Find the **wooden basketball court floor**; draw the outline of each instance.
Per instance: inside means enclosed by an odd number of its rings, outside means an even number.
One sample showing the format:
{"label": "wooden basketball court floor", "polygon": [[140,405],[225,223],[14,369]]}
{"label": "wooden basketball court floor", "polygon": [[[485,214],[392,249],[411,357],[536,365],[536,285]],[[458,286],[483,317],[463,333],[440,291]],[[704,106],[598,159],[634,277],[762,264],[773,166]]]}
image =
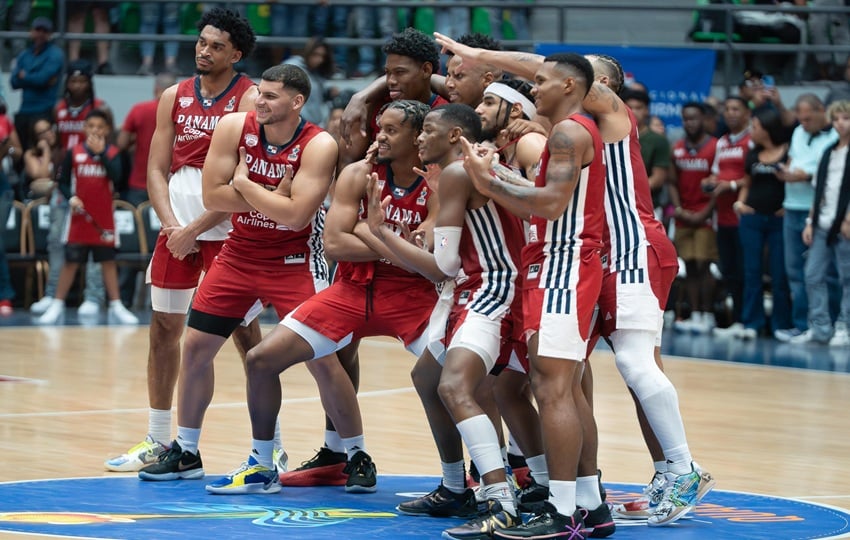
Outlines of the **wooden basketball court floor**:
{"label": "wooden basketball court floor", "polygon": [[[665,355],[666,371],[677,388],[692,453],[701,466],[716,477],[719,489],[779,496],[850,509],[850,374],[846,373],[850,350],[796,347],[779,350],[769,339],[733,346],[708,338],[670,335],[665,338],[665,350],[718,356],[719,347],[728,358],[724,360]],[[103,461],[143,439],[147,425],[146,366],[148,327],[80,326],[39,327],[10,325],[9,321],[0,326],[0,481],[105,476]],[[396,341],[369,338],[361,346],[362,378],[360,395],[367,445],[380,473],[439,475],[439,462],[422,409],[408,376],[414,360]],[[595,401],[600,443],[599,464],[608,481],[644,483],[652,476],[651,462],[642,443],[631,400],[604,344],[592,357],[596,384]],[[238,355],[229,342],[216,359],[216,391],[206,418],[200,446],[207,474],[221,474],[239,465],[250,449],[250,427],[245,400],[245,381]],[[322,412],[314,382],[302,364],[283,374],[282,430],[292,467],[311,457],[323,440]],[[808,366],[804,368],[769,365],[777,364]]]}

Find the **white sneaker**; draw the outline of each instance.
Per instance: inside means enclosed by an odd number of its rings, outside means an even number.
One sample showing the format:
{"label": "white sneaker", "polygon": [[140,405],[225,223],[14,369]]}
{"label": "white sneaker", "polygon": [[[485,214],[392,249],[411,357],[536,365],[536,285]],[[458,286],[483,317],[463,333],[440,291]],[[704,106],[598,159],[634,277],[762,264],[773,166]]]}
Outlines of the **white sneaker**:
{"label": "white sneaker", "polygon": [[660,503],[667,486],[667,477],[662,473],[656,471],[653,477],[648,485],[644,487],[642,496],[635,500],[620,504],[615,504],[611,505],[611,512],[613,517],[626,520],[646,520],[652,515],[655,508]]}
{"label": "white sneaker", "polygon": [[789,341],[790,344],[797,344],[820,343],[825,343],[828,341],[817,337],[812,329],[808,329],[799,335],[791,338]]}
{"label": "white sneaker", "polygon": [[131,448],[126,453],[108,460],[103,463],[107,470],[117,472],[136,472],[145,466],[156,462],[159,455],[168,449],[164,445],[156,441],[148,434],[145,440]]}
{"label": "white sneaker", "polygon": [[752,340],[758,338],[758,333],[755,329],[751,328],[743,328],[740,332],[736,337],[737,337],[743,340]]}
{"label": "white sneaker", "polygon": [[741,323],[737,322],[726,328],[721,328],[715,327],[712,332],[714,336],[726,338],[730,337],[735,338],[741,337],[744,327]]}
{"label": "white sneaker", "polygon": [[788,343],[794,338],[804,333],[797,328],[793,327],[786,329],[778,329],[774,331],[774,338],[778,341],[784,343]]}
{"label": "white sneaker", "polygon": [[100,306],[96,302],[89,300],[84,300],[80,305],[77,310],[77,314],[81,316],[93,316],[99,314]]}
{"label": "white sneaker", "polygon": [[61,323],[64,318],[65,308],[64,300],[55,299],[51,299],[51,303],[50,305],[41,316],[36,319],[37,324],[46,325],[51,325]]}
{"label": "white sneaker", "polygon": [[700,326],[694,325],[693,331],[698,334],[708,334],[712,332],[716,325],[715,315],[711,312],[696,312],[701,314],[701,323]]}
{"label": "white sneaker", "polygon": [[685,333],[690,333],[695,327],[694,322],[692,317],[687,319],[679,320],[673,322],[673,327],[675,331]]}
{"label": "white sneaker", "polygon": [[119,299],[115,301],[111,301],[108,310],[108,319],[110,322],[114,322],[118,324],[135,325],[139,324],[139,320],[138,317],[127,309]]}
{"label": "white sneaker", "polygon": [[40,315],[44,313],[50,306],[54,298],[50,296],[44,296],[38,301],[31,304],[30,309],[31,314]]}
{"label": "white sneaker", "polygon": [[273,452],[273,461],[277,469],[278,473],[283,473],[288,471],[288,455],[283,448],[275,448]]}
{"label": "white sneaker", "polygon": [[835,327],[835,331],[828,344],[832,347],[846,346],[850,345],[850,332],[849,332],[846,324],[842,322],[836,322]]}

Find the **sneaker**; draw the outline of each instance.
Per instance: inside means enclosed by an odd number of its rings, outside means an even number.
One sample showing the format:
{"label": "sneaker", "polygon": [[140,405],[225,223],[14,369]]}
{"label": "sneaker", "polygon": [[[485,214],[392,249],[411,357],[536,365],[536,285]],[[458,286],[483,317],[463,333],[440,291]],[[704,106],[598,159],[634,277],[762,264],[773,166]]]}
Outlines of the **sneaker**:
{"label": "sneaker", "polygon": [[695,462],[692,463],[693,468],[700,476],[700,482],[697,490],[696,503],[699,503],[715,485],[716,481],[710,473],[704,470]]}
{"label": "sneaker", "polygon": [[136,76],[150,76],[154,75],[152,65],[142,63],[136,72]]}
{"label": "sneaker", "polygon": [[691,318],[687,318],[689,319],[675,320],[673,323],[673,329],[677,332],[685,333],[689,333],[695,328],[694,323]]}
{"label": "sneaker", "polygon": [[362,451],[357,451],[345,467],[344,471],[348,476],[345,486],[345,491],[351,493],[372,493],[376,491],[376,467],[371,458],[368,454]]}
{"label": "sneaker", "polygon": [[181,479],[198,479],[203,478],[204,472],[200,454],[196,455],[182,449],[175,439],[169,449],[158,456],[157,462],[142,468],[138,473],[139,479],[151,481],[165,481]]}
{"label": "sneaker", "polygon": [[169,449],[163,445],[156,441],[148,434],[145,440],[131,448],[126,453],[108,460],[103,463],[107,470],[115,472],[136,472],[148,465],[156,462],[159,455]]}
{"label": "sneaker", "polygon": [[603,502],[600,506],[593,510],[586,510],[587,513],[584,516],[584,525],[586,535],[591,538],[604,538],[614,534],[616,527],[609,506]]}
{"label": "sneaker", "polygon": [[110,63],[109,62],[105,62],[98,65],[95,71],[96,74],[109,75],[114,75],[115,73]]}
{"label": "sneaker", "polygon": [[278,472],[281,473],[288,471],[288,455],[283,448],[275,448],[273,452],[273,460]]}
{"label": "sneaker", "polygon": [[483,515],[473,519],[462,525],[445,530],[442,534],[442,538],[451,539],[489,539],[499,530],[512,528],[522,523],[521,519],[504,510],[499,502],[494,500],[489,500],[487,510]]}
{"label": "sneaker", "polygon": [[722,328],[716,327],[712,330],[712,334],[717,337],[724,338],[739,338],[744,330],[744,326],[741,323],[737,322],[729,326],[730,327]]}
{"label": "sneaker", "polygon": [[98,314],[100,310],[99,304],[93,301],[89,300],[84,300],[80,305],[77,310],[77,314],[81,316],[93,316]]}
{"label": "sneaker", "polygon": [[549,495],[549,491],[548,487],[537,483],[532,476],[531,485],[521,490],[517,498],[520,512],[531,513],[535,513],[541,510],[544,502],[548,500]]}
{"label": "sneaker", "polygon": [[34,315],[41,315],[49,308],[53,301],[53,297],[49,296],[44,296],[38,301],[30,305],[30,313]]}
{"label": "sneaker", "polygon": [[808,329],[799,335],[791,339],[788,343],[795,344],[803,344],[816,343],[823,344],[828,343],[828,339],[816,335],[812,329]]}
{"label": "sneaker", "polygon": [[602,502],[606,502],[607,496],[607,492],[602,482],[602,474],[601,469],[597,469],[597,474],[600,497]]}
{"label": "sneaker", "polygon": [[797,328],[793,327],[786,329],[779,329],[774,331],[774,338],[778,341],[784,343],[788,343],[794,338],[804,333]]}
{"label": "sneaker", "polygon": [[307,461],[303,462],[301,466],[292,471],[280,474],[280,481],[283,486],[299,487],[316,486],[338,486],[345,485],[348,479],[348,474],[345,470],[347,463],[346,453],[335,452],[324,446],[322,446],[314,457]]}
{"label": "sneaker", "polygon": [[8,316],[13,313],[13,309],[12,304],[10,300],[2,300],[0,303],[0,316]]}
{"label": "sneaker", "polygon": [[693,325],[692,332],[700,335],[711,334],[716,325],[716,320],[713,312],[696,312],[701,315],[699,323]]}
{"label": "sneaker", "polygon": [[743,340],[752,340],[758,338],[758,330],[751,328],[743,328],[740,332],[736,337]]}
{"label": "sneaker", "polygon": [[653,510],[660,502],[663,496],[667,483],[667,479],[663,473],[656,471],[649,484],[644,488],[641,496],[637,499],[630,502],[619,504],[614,504],[611,509],[613,516],[618,519],[635,520],[647,520],[651,515]]}
{"label": "sneaker", "polygon": [[466,488],[462,494],[455,493],[445,487],[442,483],[437,488],[428,494],[418,498],[400,503],[396,508],[400,512],[407,515],[425,515],[433,517],[446,517],[469,518],[478,515],[477,503],[472,489]]}
{"label": "sneaker", "polygon": [[834,333],[828,343],[829,346],[834,347],[846,346],[850,345],[850,333],[848,333],[848,329],[846,324],[842,322],[836,322]]}
{"label": "sneaker", "polygon": [[531,477],[530,470],[524,457],[525,456],[508,453],[508,464],[512,469],[517,483],[520,488],[527,488],[531,483]]}
{"label": "sneaker", "polygon": [[550,503],[546,501],[542,510],[526,522],[518,524],[514,527],[498,530],[493,533],[493,538],[504,539],[555,539],[574,540],[587,538],[586,532],[584,528],[584,516],[588,512],[578,507],[572,516],[565,516],[557,512],[556,508]]}
{"label": "sneaker", "polygon": [[236,470],[229,473],[224,477],[205,486],[207,492],[214,494],[273,494],[281,491],[281,487],[278,474],[275,469],[270,469],[259,464],[253,455]]}
{"label": "sneaker", "polygon": [[466,482],[467,486],[472,487],[477,487],[480,483],[480,475],[474,462],[475,461],[470,460],[469,468],[466,477]]}
{"label": "sneaker", "polygon": [[51,299],[51,303],[44,313],[36,319],[36,324],[51,325],[60,323],[63,321],[65,312],[65,305],[64,300]]}
{"label": "sneaker", "polygon": [[113,303],[111,303],[108,309],[107,318],[110,323],[113,323],[127,325],[135,325],[139,324],[139,320],[137,316],[127,309],[120,300]]}
{"label": "sneaker", "polygon": [[668,482],[661,501],[652,513],[647,522],[648,526],[661,526],[670,524],[685,516],[697,503],[697,494],[701,479],[700,475],[695,469],[689,473],[677,476],[666,472]]}

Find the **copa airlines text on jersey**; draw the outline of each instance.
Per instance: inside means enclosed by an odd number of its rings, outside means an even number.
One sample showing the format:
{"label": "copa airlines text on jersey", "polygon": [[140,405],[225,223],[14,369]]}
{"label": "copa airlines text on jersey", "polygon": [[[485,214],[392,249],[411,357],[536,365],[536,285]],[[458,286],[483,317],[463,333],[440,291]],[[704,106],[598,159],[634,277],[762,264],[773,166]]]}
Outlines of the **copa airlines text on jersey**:
{"label": "copa airlines text on jersey", "polygon": [[257,211],[252,211],[240,214],[236,216],[237,222],[243,225],[248,226],[266,229],[289,230],[287,226],[278,224],[274,221],[270,219],[262,213]]}

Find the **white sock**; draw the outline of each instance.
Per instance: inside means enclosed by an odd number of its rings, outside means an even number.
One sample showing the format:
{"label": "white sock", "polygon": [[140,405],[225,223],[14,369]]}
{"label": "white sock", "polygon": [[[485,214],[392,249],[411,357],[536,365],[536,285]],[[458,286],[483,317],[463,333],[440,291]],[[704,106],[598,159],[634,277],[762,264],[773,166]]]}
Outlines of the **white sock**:
{"label": "white sock", "polygon": [[457,428],[481,476],[500,468],[505,468],[498,442],[498,437],[491,421],[486,415],[482,414],[467,419],[457,424]]}
{"label": "white sock", "polygon": [[178,425],[178,432],[177,441],[183,451],[187,451],[196,455],[198,454],[198,447],[201,430],[200,428],[189,428]]}
{"label": "white sock", "polygon": [[361,435],[349,438],[341,439],[343,446],[349,460],[359,451],[366,452],[365,439],[364,435]]}
{"label": "white sock", "polygon": [[602,504],[601,496],[599,492],[598,477],[595,475],[584,477],[578,477],[576,481],[576,504],[588,510],[594,510]]}
{"label": "white sock", "polygon": [[273,440],[274,444],[274,449],[283,449],[281,434],[280,419],[276,417],[274,436]]}
{"label": "white sock", "polygon": [[148,433],[155,441],[165,445],[170,444],[171,438],[170,433],[172,414],[170,409],[166,410],[162,410],[149,408],[149,426]]}
{"label": "white sock", "polygon": [[444,487],[450,491],[457,494],[463,493],[466,489],[465,478],[465,473],[464,460],[451,463],[441,462],[442,474],[442,482]]}
{"label": "white sock", "polygon": [[325,446],[334,452],[341,453],[346,452],[346,445],[344,444],[342,439],[339,435],[335,430],[325,430]]}
{"label": "white sock", "polygon": [[551,480],[549,485],[550,493],[549,502],[553,504],[559,513],[567,517],[572,516],[576,509],[576,481]]}
{"label": "white sock", "polygon": [[498,500],[502,507],[502,509],[514,516],[517,515],[515,500],[513,491],[509,486],[507,482],[497,482],[497,483],[485,486],[484,490],[485,495],[488,500]]}
{"label": "white sock", "polygon": [[668,472],[668,464],[666,460],[662,461],[657,461],[653,462],[654,464],[655,471],[663,474],[664,473]]}
{"label": "white sock", "polygon": [[540,454],[539,456],[526,457],[526,463],[528,464],[531,475],[537,484],[544,486],[549,486],[549,477],[545,454]]}
{"label": "white sock", "polygon": [[274,440],[262,440],[252,439],[252,455],[261,466],[274,470],[275,466],[273,460]]}

